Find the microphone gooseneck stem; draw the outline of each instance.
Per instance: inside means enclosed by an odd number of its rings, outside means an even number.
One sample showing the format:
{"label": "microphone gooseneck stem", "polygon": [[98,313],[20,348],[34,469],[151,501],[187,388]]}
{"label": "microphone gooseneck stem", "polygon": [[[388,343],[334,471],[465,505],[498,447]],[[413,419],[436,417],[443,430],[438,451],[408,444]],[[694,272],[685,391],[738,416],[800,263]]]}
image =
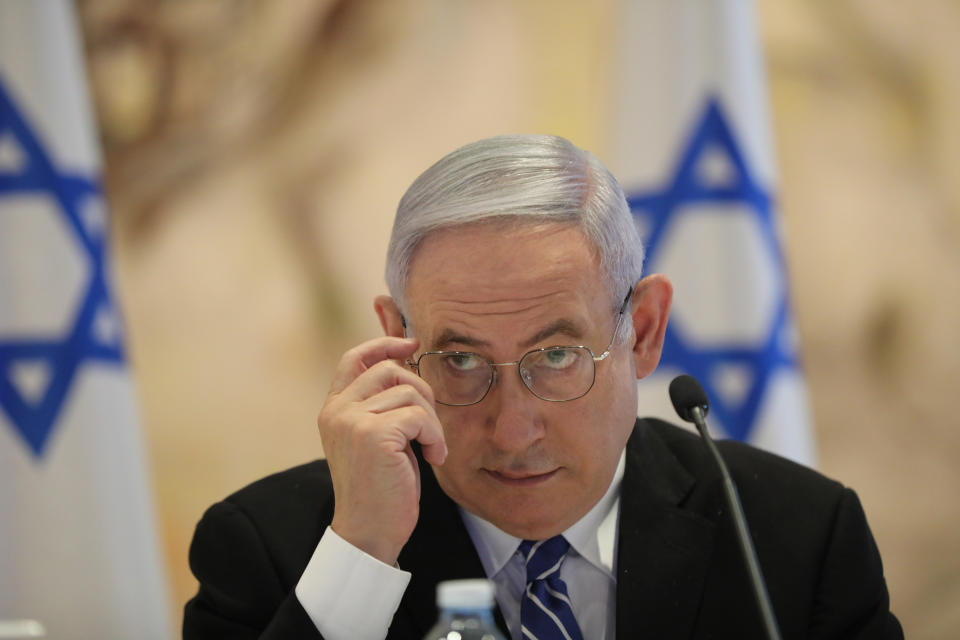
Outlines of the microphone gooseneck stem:
{"label": "microphone gooseneck stem", "polygon": [[699,405],[690,409],[694,422],[708,448],[718,465],[722,475],[725,499],[733,517],[738,540],[745,559],[751,584],[753,588],[767,636],[772,640],[782,640],[753,543],[750,536],[742,506],[736,487],[725,463],[707,429],[703,410]]}

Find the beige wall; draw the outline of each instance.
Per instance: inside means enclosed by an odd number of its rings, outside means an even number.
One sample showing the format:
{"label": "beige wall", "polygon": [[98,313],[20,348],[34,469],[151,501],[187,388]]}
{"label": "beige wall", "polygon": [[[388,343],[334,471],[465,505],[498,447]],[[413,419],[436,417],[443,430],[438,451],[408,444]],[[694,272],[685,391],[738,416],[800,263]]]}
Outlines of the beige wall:
{"label": "beige wall", "polygon": [[[253,479],[322,454],[314,423],[333,367],[342,350],[378,331],[370,300],[382,290],[383,256],[393,209],[408,182],[439,155],[471,139],[509,131],[555,132],[603,155],[614,2],[378,0],[225,3],[137,3],[126,0],[86,0],[80,4],[106,155],[106,175],[113,208],[116,270],[140,395],[177,613],[196,586],[185,565],[192,528],[206,506]],[[894,607],[913,638],[943,638],[960,624],[960,547],[952,530],[960,521],[957,423],[950,406],[960,364],[960,251],[960,139],[957,122],[960,11],[945,0],[916,4],[761,0],[759,12],[769,67],[788,258],[824,471],[859,490],[884,556]]]}

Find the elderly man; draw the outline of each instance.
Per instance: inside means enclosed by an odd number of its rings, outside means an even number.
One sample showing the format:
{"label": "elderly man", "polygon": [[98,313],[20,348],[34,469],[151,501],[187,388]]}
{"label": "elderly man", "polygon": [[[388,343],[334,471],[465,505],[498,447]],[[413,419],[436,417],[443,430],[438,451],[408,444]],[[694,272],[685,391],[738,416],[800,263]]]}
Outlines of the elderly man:
{"label": "elderly man", "polygon": [[[509,638],[762,638],[763,633],[716,471],[696,435],[657,420],[636,418],[636,383],[658,364],[673,292],[664,275],[641,276],[642,245],[620,187],[595,157],[558,137],[506,135],[468,145],[444,157],[416,180],[399,204],[387,259],[388,295],[373,303],[386,336],[356,346],[341,359],[317,422],[326,458],[265,478],[211,507],[198,525],[189,557],[200,591],[185,607],[184,638],[422,638],[435,619],[434,590],[440,580],[487,576],[497,585],[497,622]],[[810,470],[737,443],[720,443],[738,486],[784,638],[902,638],[890,607],[878,552],[854,492]]]}

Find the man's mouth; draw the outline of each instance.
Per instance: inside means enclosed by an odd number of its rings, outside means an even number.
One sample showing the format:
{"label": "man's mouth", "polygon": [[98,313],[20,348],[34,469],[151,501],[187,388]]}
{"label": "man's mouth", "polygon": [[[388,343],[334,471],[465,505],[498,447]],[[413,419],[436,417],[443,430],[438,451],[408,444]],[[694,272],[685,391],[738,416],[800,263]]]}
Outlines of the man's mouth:
{"label": "man's mouth", "polygon": [[544,483],[548,481],[558,473],[559,467],[549,471],[543,472],[521,471],[499,470],[484,469],[484,472],[497,481],[508,486],[519,487],[529,487]]}

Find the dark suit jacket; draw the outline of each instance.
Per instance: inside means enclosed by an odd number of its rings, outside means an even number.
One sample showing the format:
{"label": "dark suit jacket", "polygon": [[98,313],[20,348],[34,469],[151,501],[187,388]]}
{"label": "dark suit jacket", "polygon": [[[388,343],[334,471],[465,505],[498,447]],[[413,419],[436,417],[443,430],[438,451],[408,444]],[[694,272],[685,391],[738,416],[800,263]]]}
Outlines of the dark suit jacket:
{"label": "dark suit jacket", "polygon": [[[697,435],[658,420],[640,419],[629,441],[621,497],[617,561],[617,637],[622,638],[760,638],[764,635],[715,466]],[[891,612],[878,551],[855,493],[807,468],[738,443],[721,441],[720,447],[737,484],[783,638],[903,638],[902,629]],[[326,462],[317,461],[264,478],[209,508],[198,525],[190,552],[190,565],[200,584],[198,594],[185,605],[184,639],[316,638],[320,636],[292,591],[334,512],[334,495]],[[484,576],[484,571],[454,503],[441,491],[429,466],[421,462],[421,517],[397,564],[413,573],[387,637],[420,640],[436,619],[435,586],[443,580]],[[497,621],[507,634],[499,611]]]}

